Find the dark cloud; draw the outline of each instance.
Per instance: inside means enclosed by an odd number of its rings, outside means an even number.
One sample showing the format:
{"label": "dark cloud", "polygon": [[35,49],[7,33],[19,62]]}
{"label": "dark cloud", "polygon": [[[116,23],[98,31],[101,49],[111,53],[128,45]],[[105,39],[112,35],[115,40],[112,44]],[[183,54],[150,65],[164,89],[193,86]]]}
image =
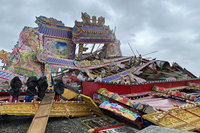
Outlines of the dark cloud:
{"label": "dark cloud", "polygon": [[35,16],[43,15],[49,17],[53,17],[62,21],[67,26],[73,26],[75,20],[81,20],[81,12],[86,12],[91,15],[102,16],[106,17],[106,24],[110,26],[113,30],[116,26],[116,36],[122,43],[121,47],[124,55],[133,55],[128,45],[130,43],[136,54],[136,50],[142,54],[158,50],[158,52],[145,57],[157,57],[157,59],[166,60],[179,63],[182,66],[186,68],[198,76],[200,75],[200,70],[198,69],[200,66],[200,57],[199,53],[200,47],[200,22],[199,24],[200,16],[200,7],[199,9],[200,1],[198,0],[71,0],[73,1],[65,0],[14,0],[1,0],[0,11],[0,15],[1,19],[0,24],[0,38],[1,40],[0,44],[2,49],[11,50],[13,46],[17,42],[19,34],[24,26],[36,27],[35,20]]}

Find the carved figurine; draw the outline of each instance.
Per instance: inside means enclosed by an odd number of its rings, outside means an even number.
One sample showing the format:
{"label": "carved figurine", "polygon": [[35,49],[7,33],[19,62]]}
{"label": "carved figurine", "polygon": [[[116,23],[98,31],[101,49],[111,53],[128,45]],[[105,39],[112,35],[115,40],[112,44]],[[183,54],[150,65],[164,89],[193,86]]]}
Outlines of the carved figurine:
{"label": "carved figurine", "polygon": [[124,75],[120,75],[120,83],[123,83],[121,84],[125,83]]}
{"label": "carved figurine", "polygon": [[90,16],[85,12],[86,13],[82,13],[82,19],[85,24],[90,24]]}
{"label": "carved figurine", "polygon": [[105,18],[101,16],[101,17],[98,18],[98,25],[99,25],[103,26],[105,23]]}
{"label": "carved figurine", "polygon": [[95,24],[96,24],[96,16],[92,16],[92,23]]}

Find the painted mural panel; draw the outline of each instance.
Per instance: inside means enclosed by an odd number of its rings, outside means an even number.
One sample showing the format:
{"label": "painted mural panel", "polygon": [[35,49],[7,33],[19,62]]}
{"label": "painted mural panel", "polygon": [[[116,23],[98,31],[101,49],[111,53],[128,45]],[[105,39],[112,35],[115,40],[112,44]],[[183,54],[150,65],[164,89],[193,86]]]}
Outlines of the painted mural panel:
{"label": "painted mural panel", "polygon": [[44,47],[45,51],[49,53],[50,55],[55,56],[61,58],[69,59],[73,59],[75,54],[75,44],[70,41],[66,40],[58,39],[49,37],[45,37],[44,40]]}
{"label": "painted mural panel", "polygon": [[18,47],[21,53],[22,52],[30,52],[39,47],[39,43],[38,34],[39,33],[37,28],[26,27],[26,25],[20,34],[18,42],[19,46]]}
{"label": "painted mural panel", "polygon": [[117,44],[108,44],[106,52],[106,57],[118,57],[122,56],[122,55],[120,47],[120,43],[115,43]]}
{"label": "painted mural panel", "polygon": [[17,74],[23,75],[26,74],[29,76],[42,76],[43,71],[42,66],[42,65],[40,62],[36,61],[35,55],[36,55],[37,50],[39,47],[38,28],[24,27],[20,34],[18,42],[14,47],[12,52],[7,55],[7,56],[10,61],[7,65],[6,68],[7,71],[10,72]]}

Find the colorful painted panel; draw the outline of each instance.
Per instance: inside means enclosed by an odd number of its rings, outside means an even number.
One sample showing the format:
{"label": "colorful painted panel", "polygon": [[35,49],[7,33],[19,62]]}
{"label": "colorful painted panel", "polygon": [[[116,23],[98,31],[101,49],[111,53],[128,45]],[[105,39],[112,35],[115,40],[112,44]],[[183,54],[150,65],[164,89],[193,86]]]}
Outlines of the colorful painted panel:
{"label": "colorful painted panel", "polygon": [[32,52],[33,50],[38,48],[39,44],[38,36],[39,32],[38,34],[38,30],[37,28],[33,28],[27,27],[25,26],[23,30],[21,32],[19,38],[18,43],[16,47],[17,47],[19,51],[17,51],[22,53],[27,52]]}
{"label": "colorful painted panel", "polygon": [[45,24],[46,26],[46,24],[55,26],[59,27],[63,27],[65,25],[61,22],[63,21],[60,21],[54,18],[48,18],[44,16],[38,16],[40,17],[36,17],[36,19],[35,23],[39,24],[37,25],[41,24]]}
{"label": "colorful painted panel", "polygon": [[38,29],[40,33],[48,36],[55,37],[63,39],[67,39],[71,40],[72,39],[72,35],[71,28],[66,28],[68,29],[64,28],[66,29],[62,28],[64,29],[60,28],[56,28],[51,26],[42,25],[39,25]]}
{"label": "colorful painted panel", "polygon": [[22,76],[11,73],[1,70],[0,71],[0,79],[3,78],[1,79],[5,79],[9,81],[10,80],[16,76],[18,76],[21,80],[23,77]]}
{"label": "colorful painted panel", "polygon": [[39,42],[38,29],[36,28],[24,27],[20,34],[18,42],[14,47],[12,53],[10,53],[6,56],[10,60],[10,64],[9,62],[6,67],[7,71],[17,74],[23,75],[26,74],[29,76],[42,76],[43,71],[43,67],[41,63],[37,61],[35,57],[36,53],[36,52],[40,46],[39,47]]}
{"label": "colorful painted panel", "polygon": [[[38,76],[32,69],[32,71],[22,67],[22,66],[18,67],[15,67],[14,73],[17,74],[25,75],[23,74],[25,74],[29,76]],[[40,73],[40,75],[41,75],[41,74]]]}
{"label": "colorful painted panel", "polygon": [[45,37],[44,40],[44,47],[45,51],[49,52],[52,56],[55,56],[61,58],[69,59],[73,59],[75,55],[75,46],[77,46],[70,41],[58,39],[49,37]]}
{"label": "colorful painted panel", "polygon": [[171,96],[184,99],[187,100],[194,101],[198,98],[196,96],[192,95],[182,92],[177,91],[173,91],[170,89],[166,89],[162,87],[155,86],[151,89],[154,91],[158,92]]}
{"label": "colorful painted panel", "polygon": [[133,112],[125,108],[124,108],[121,106],[115,103],[109,103],[108,101],[104,101],[99,107],[103,109],[109,110],[110,111],[116,114],[124,117],[131,120],[131,121],[135,121],[139,116],[140,118],[140,115]]}
{"label": "colorful painted panel", "polygon": [[143,104],[134,102],[134,101],[127,98],[124,98],[120,96],[116,93],[111,92],[106,90],[105,88],[102,88],[98,90],[98,93],[102,95],[115,100],[126,105],[130,107],[132,107],[138,110],[143,111],[144,111],[145,107]]}
{"label": "colorful painted panel", "polygon": [[106,56],[107,58],[112,57],[117,57],[122,56],[121,50],[120,47],[120,42],[112,44],[107,44],[106,52]]}
{"label": "colorful painted panel", "polygon": [[93,97],[93,101],[98,104],[101,104],[105,101],[109,101],[107,102],[111,101],[107,98],[98,94],[94,93]]}
{"label": "colorful painted panel", "polygon": [[99,17],[98,20],[98,22],[96,22],[96,18],[97,17],[93,16],[93,20],[91,23],[90,18],[90,16],[86,13],[82,13],[82,22],[79,22],[75,21],[75,25],[72,30],[73,37],[72,38],[73,42],[76,43],[111,43],[115,42],[115,34],[110,30],[109,26],[105,26],[104,24],[105,20],[103,17]]}
{"label": "colorful painted panel", "polygon": [[196,89],[200,89],[200,84],[188,82],[185,84],[190,87],[194,87]]}
{"label": "colorful painted panel", "polygon": [[72,37],[72,28],[68,27],[65,27],[63,23],[61,22],[63,21],[59,21],[53,18],[49,18],[42,16],[38,16],[40,17],[36,17],[36,21],[35,21],[38,25],[38,29],[39,33],[40,33],[47,36],[55,37],[65,39],[70,39],[71,41]]}
{"label": "colorful painted panel", "polygon": [[57,54],[61,54],[59,55],[63,56],[67,55],[66,51],[67,53],[67,43],[65,42],[55,41],[54,46],[56,48]]}
{"label": "colorful painted panel", "polygon": [[125,76],[129,74],[131,71],[130,70],[132,69],[127,69],[129,70],[126,70],[117,74],[106,77],[102,79],[103,82],[107,82],[114,81],[120,79],[121,75]]}

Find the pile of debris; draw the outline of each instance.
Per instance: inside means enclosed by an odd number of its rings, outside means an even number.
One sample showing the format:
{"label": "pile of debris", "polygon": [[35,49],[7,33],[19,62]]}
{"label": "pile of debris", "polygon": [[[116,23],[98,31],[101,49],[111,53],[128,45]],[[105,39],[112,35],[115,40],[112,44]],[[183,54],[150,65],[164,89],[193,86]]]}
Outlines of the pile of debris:
{"label": "pile of debris", "polygon": [[[160,126],[190,131],[199,131],[200,123],[200,114],[199,110],[200,104],[200,79],[186,69],[175,63],[171,64],[167,61],[143,58],[149,54],[141,55],[142,54],[135,55],[131,45],[129,45],[133,53],[133,56],[122,56],[120,45],[120,41],[116,38],[115,33],[109,26],[105,25],[105,18],[101,17],[92,16],[92,18],[86,13],[82,13],[82,21],[75,21],[74,27],[67,27],[62,22],[55,19],[42,16],[36,17],[36,23],[39,26],[35,28],[25,27],[20,34],[19,39],[11,52],[0,50],[0,57],[4,64],[0,73],[0,115],[30,115],[34,117],[28,132],[44,132],[49,117],[65,117],[69,118],[76,117],[90,116],[95,117],[81,122],[92,132],[114,132],[121,131],[132,132],[136,131],[122,122],[114,120],[119,119],[137,127],[140,129],[153,123]],[[17,77],[20,83],[17,88],[13,86],[13,80]],[[46,77],[46,85],[39,86],[41,77]],[[35,80],[35,84],[28,84],[29,77]],[[104,113],[115,118],[105,117]],[[39,125],[41,126],[35,129]]]}

